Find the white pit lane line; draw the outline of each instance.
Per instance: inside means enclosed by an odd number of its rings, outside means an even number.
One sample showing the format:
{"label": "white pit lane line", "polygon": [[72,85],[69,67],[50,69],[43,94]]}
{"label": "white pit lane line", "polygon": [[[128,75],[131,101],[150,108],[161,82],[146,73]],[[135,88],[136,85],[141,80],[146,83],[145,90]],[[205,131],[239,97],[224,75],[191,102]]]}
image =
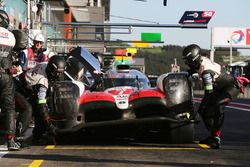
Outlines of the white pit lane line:
{"label": "white pit lane line", "polygon": [[1,158],[5,155],[9,153],[9,152],[6,145],[0,145],[0,158]]}

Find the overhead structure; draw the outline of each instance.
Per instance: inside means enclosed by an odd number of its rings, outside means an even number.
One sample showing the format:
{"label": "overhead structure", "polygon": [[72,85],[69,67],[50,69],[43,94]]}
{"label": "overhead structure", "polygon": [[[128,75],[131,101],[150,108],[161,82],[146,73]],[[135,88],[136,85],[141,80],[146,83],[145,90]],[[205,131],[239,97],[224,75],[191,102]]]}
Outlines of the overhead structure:
{"label": "overhead structure", "polygon": [[[163,0],[163,6],[167,6],[167,0]],[[147,0],[133,0],[136,1],[147,2]]]}
{"label": "overhead structure", "polygon": [[[48,40],[53,42],[55,46],[58,42],[64,45],[67,44],[71,46],[74,45],[82,45],[88,43],[92,43],[92,44],[96,43],[100,44],[103,43],[104,50],[109,43],[133,43],[135,48],[137,45],[135,44],[141,44],[146,45],[144,47],[149,47],[149,43],[165,43],[161,39],[161,33],[145,33],[141,35],[141,40],[133,41],[114,40],[110,40],[110,34],[115,33],[127,34],[131,34],[131,29],[136,27],[151,28],[177,28],[206,29],[208,23],[214,14],[214,11],[186,11],[183,15],[178,24],[170,24],[148,23],[109,23],[102,20],[98,20],[89,19],[92,21],[85,20],[79,21],[73,12],[74,6],[70,6],[70,11],[74,17],[74,19],[63,19],[66,21],[51,22],[45,21],[40,23],[45,27],[54,27],[58,28],[63,29],[64,38],[56,36],[52,36],[48,37]],[[114,32],[110,29],[126,29],[127,31],[118,32],[120,31]],[[85,9],[92,9],[90,8],[83,9],[79,10],[78,7],[76,11],[85,13],[88,11]]]}
{"label": "overhead structure", "polygon": [[71,23],[63,22],[59,22],[55,23],[49,22],[42,22],[43,25],[58,26],[63,26],[70,25],[73,27],[82,27],[80,26],[89,27],[87,26],[91,27],[95,26],[100,27],[121,27],[125,26],[130,27],[143,27],[160,28],[200,28],[198,29],[202,28],[206,29],[207,28],[207,24],[192,24],[194,23],[186,24],[157,24],[139,23],[99,23],[81,22],[69,22]]}

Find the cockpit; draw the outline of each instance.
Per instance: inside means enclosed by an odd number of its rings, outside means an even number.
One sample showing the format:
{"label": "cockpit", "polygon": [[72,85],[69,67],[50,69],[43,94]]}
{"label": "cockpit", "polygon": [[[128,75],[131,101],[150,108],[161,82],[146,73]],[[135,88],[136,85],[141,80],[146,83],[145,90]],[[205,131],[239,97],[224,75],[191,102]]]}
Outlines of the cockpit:
{"label": "cockpit", "polygon": [[107,89],[112,87],[125,86],[129,86],[134,87],[140,89],[148,88],[150,86],[148,78],[141,72],[137,70],[129,69],[131,70],[108,70],[103,77],[103,85],[104,89]]}

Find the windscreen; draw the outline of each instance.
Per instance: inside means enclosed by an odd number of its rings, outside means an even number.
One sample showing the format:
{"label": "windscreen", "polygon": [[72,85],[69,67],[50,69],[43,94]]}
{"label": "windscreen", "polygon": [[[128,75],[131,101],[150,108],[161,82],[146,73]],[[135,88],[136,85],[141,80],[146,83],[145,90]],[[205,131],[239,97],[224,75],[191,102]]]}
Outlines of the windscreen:
{"label": "windscreen", "polygon": [[149,82],[146,76],[142,73],[136,70],[132,70],[125,72],[121,72],[113,70],[111,70],[107,72],[103,79],[103,85],[105,89],[113,87],[124,86],[128,86],[135,87],[141,89],[150,87],[149,86]]}

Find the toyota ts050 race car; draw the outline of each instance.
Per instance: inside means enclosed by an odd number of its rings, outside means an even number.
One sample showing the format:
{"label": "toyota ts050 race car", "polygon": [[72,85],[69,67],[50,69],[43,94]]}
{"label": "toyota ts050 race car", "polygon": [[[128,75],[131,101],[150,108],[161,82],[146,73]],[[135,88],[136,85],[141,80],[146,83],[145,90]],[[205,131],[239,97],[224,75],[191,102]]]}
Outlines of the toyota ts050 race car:
{"label": "toyota ts050 race car", "polygon": [[50,97],[50,114],[54,124],[59,130],[59,132],[78,131],[84,129],[92,129],[105,128],[111,130],[117,130],[122,133],[133,132],[136,134],[142,134],[142,132],[156,131],[167,136],[165,140],[175,143],[184,143],[193,141],[195,117],[196,114],[193,107],[191,83],[186,73],[166,73],[158,77],[156,87],[151,88],[147,77],[141,72],[137,70],[131,69],[126,65],[118,65],[115,69],[111,69],[101,73],[100,62],[84,48],[78,47],[71,52],[71,56],[68,60],[68,67],[65,73],[68,77],[68,80],[54,83],[51,90]]}

